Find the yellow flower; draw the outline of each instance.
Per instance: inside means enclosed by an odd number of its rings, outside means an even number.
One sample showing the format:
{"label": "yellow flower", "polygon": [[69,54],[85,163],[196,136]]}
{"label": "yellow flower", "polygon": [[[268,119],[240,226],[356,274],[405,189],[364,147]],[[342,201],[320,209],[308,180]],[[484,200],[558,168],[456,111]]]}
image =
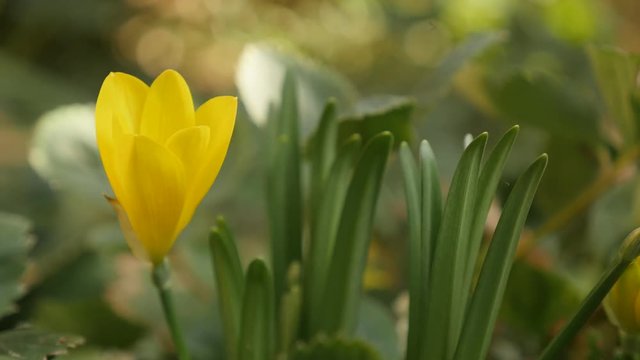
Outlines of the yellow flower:
{"label": "yellow flower", "polygon": [[207,101],[195,111],[189,88],[179,73],[168,69],[158,76],[150,87],[135,77],[122,73],[109,73],[102,86],[96,103],[96,133],[99,151],[107,175],[116,198],[109,200],[115,209],[127,242],[136,256],[150,261],[155,265],[159,264],[171,248],[175,240],[191,219],[196,208],[213,183],[225,158],[235,122],[237,98],[228,96],[217,97]]}
{"label": "yellow flower", "polygon": [[612,288],[605,300],[605,309],[611,321],[627,334],[636,334],[640,333],[640,265],[639,260],[634,260],[625,271]]}

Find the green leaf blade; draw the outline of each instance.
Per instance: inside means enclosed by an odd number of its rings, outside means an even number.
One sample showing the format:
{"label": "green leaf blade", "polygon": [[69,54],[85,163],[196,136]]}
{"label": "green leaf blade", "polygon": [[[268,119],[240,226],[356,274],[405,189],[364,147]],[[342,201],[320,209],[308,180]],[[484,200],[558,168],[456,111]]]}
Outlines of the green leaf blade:
{"label": "green leaf blade", "polygon": [[483,265],[476,289],[472,298],[456,354],[455,359],[485,358],[487,352],[493,329],[504,292],[520,235],[536,191],[547,164],[547,154],[541,156],[520,176],[507,200]]}
{"label": "green leaf blade", "polygon": [[367,257],[367,253],[371,238],[372,224],[383,175],[393,142],[393,136],[388,132],[383,132],[372,139],[366,145],[354,171],[353,177],[349,187],[339,227],[327,282],[323,292],[322,330],[329,334],[340,333],[350,334],[354,331],[356,311],[362,286],[362,279]]}
{"label": "green leaf blade", "polygon": [[282,90],[282,103],[279,110],[274,112],[274,118],[271,119],[273,128],[271,149],[272,153],[268,173],[268,200],[271,235],[271,251],[276,298],[279,299],[284,290],[286,274],[290,264],[296,261],[301,261],[302,253],[302,200],[301,189],[297,99],[295,79],[291,73],[286,74]]}
{"label": "green leaf blade", "polygon": [[478,182],[478,197],[476,201],[474,218],[471,228],[471,232],[467,262],[467,267],[465,275],[464,289],[470,289],[471,284],[479,251],[481,245],[486,219],[506,162],[513,144],[519,131],[517,124],[504,134],[493,150],[482,168]]}
{"label": "green leaf blade", "polygon": [[399,153],[403,173],[405,192],[405,198],[409,232],[409,262],[409,297],[410,301],[409,306],[409,318],[406,351],[406,359],[412,359],[416,358],[419,351],[419,341],[421,328],[419,312],[419,306],[422,302],[421,281],[421,240],[421,211],[420,196],[418,184],[418,171],[415,159],[407,143],[402,141]]}
{"label": "green leaf blade", "polygon": [[217,227],[212,229],[209,239],[209,243],[219,302],[219,306],[220,314],[222,319],[227,356],[231,359],[237,359],[238,338],[240,329],[240,324],[242,308],[242,300],[245,280],[240,260],[234,239],[224,220],[225,219],[219,218]]}
{"label": "green leaf blade", "polygon": [[451,183],[443,214],[440,228],[434,251],[434,261],[431,269],[429,298],[427,302],[427,315],[428,320],[422,342],[424,346],[424,352],[420,355],[420,359],[445,359],[453,355],[462,324],[465,304],[460,304],[466,257],[466,244],[468,240],[473,213],[475,195],[481,160],[487,138],[486,132],[477,137],[465,150],[459,162]]}
{"label": "green leaf blade", "polygon": [[270,273],[265,264],[262,260],[254,260],[249,266],[247,274],[243,302],[241,324],[238,346],[238,359],[243,360],[272,360],[274,356],[275,342],[275,306],[273,285]]}
{"label": "green leaf blade", "polygon": [[312,232],[308,259],[305,263],[305,309],[308,331],[308,335],[312,336],[319,330],[322,314],[321,310],[323,293],[327,280],[329,266],[334,249],[341,216],[354,166],[360,152],[362,142],[359,135],[354,135],[341,148],[331,170],[322,192],[332,196],[325,196],[320,199]]}

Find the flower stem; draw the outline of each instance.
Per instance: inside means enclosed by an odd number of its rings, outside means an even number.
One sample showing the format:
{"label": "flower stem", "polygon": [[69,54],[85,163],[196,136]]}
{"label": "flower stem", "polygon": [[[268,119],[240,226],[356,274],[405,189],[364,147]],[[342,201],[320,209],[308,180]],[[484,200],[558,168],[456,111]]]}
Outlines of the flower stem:
{"label": "flower stem", "polygon": [[176,351],[180,360],[191,360],[184,340],[183,334],[177,322],[173,299],[168,285],[169,273],[169,269],[165,261],[153,267],[152,272],[152,281],[158,292],[161,302],[166,321],[171,333]]}

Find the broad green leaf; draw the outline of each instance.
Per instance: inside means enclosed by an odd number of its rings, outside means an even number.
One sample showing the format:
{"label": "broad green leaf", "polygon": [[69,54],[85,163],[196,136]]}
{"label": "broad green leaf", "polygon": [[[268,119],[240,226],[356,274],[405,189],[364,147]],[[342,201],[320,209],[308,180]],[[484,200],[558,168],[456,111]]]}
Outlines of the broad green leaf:
{"label": "broad green leaf", "polygon": [[579,305],[580,301],[579,293],[574,283],[556,272],[522,261],[515,260],[509,278],[499,316],[501,322],[528,335],[530,339],[543,338],[560,321],[565,321]]}
{"label": "broad green leaf", "polygon": [[23,58],[17,57],[6,51],[0,51],[0,76],[3,80],[0,86],[0,99],[2,99],[2,107],[7,111],[16,115],[30,123],[43,113],[55,107],[79,101],[93,101],[95,95],[78,88],[67,78],[44,71],[40,68],[29,65]]}
{"label": "broad green leaf", "polygon": [[217,222],[217,226],[212,230],[209,239],[212,265],[216,281],[217,296],[222,323],[224,330],[224,335],[227,354],[229,359],[237,359],[238,340],[242,307],[242,303],[244,282],[244,275],[234,238],[223,218],[219,218]]}
{"label": "broad green leaf", "polygon": [[492,332],[499,310],[517,246],[523,228],[536,191],[547,164],[547,154],[538,158],[518,179],[506,202],[483,264],[479,279],[470,303],[454,359],[481,359],[485,358],[491,338]]}
{"label": "broad green leaf", "polygon": [[335,98],[338,107],[342,109],[347,108],[357,99],[357,93],[355,89],[346,79],[332,71],[312,61],[301,56],[266,43],[254,43],[246,45],[240,57],[236,74],[236,82],[242,102],[252,119],[258,124],[265,124],[268,118],[268,109],[270,104],[278,104],[284,102],[280,90],[283,85],[286,73],[292,73],[296,75],[295,85],[299,95],[296,101],[296,117],[300,118],[301,132],[303,139],[315,129],[327,101],[331,97]]}
{"label": "broad green leaf", "polygon": [[101,194],[109,189],[108,181],[104,173],[98,152],[95,136],[94,105],[77,104],[60,107],[47,113],[40,118],[36,125],[29,157],[30,163],[37,173],[51,184],[54,188],[61,189],[83,195],[89,200],[93,200],[92,204],[111,211]]}
{"label": "broad green leaf", "polygon": [[471,35],[463,42],[451,51],[451,53],[445,57],[434,71],[430,73],[426,80],[419,85],[418,92],[422,93],[421,98],[421,103],[425,103],[430,106],[442,98],[449,90],[451,86],[452,80],[457,72],[466,64],[484,52],[502,42],[506,39],[505,34],[500,32],[485,32]]}
{"label": "broad green leaf", "polygon": [[16,309],[13,303],[24,291],[24,286],[22,279],[27,266],[27,257],[32,245],[28,232],[31,226],[30,222],[25,218],[15,215],[0,213],[0,318],[4,315],[15,311]]}
{"label": "broad green leaf", "polygon": [[322,189],[323,196],[320,200],[312,227],[311,241],[305,267],[305,320],[308,328],[307,335],[312,337],[319,328],[322,316],[322,310],[323,292],[325,288],[329,271],[329,267],[334,249],[343,208],[354,166],[361,150],[361,139],[359,135],[355,135],[342,146],[331,169],[329,176]]}
{"label": "broad green leaf", "polygon": [[430,273],[426,316],[428,320],[424,333],[424,337],[421,341],[424,345],[424,352],[419,359],[444,359],[449,358],[453,355],[461,328],[466,304],[461,302],[463,289],[464,275],[466,267],[468,242],[473,218],[478,178],[480,170],[480,165],[488,134],[484,133],[477,137],[465,150],[459,162],[453,177],[444,210],[434,251],[433,262]]}
{"label": "broad green leaf", "polygon": [[593,102],[570,89],[566,83],[545,73],[539,72],[529,74],[522,71],[516,71],[508,75],[494,79],[487,84],[489,95],[500,115],[507,120],[536,127],[560,138],[583,141],[594,143],[601,140],[600,127],[597,108]]}
{"label": "broad green leaf", "polygon": [[381,360],[380,356],[364,342],[357,340],[349,340],[341,338],[316,337],[311,343],[299,345],[289,358],[293,360]]}
{"label": "broad green leaf", "polygon": [[329,334],[341,333],[350,334],[354,331],[357,309],[362,288],[363,274],[372,232],[372,226],[376,205],[387,160],[393,144],[393,136],[387,132],[383,132],[372,139],[366,145],[354,171],[347,193],[337,234],[336,241],[329,269],[329,275],[323,290],[321,318],[321,330]]}
{"label": "broad green leaf", "polygon": [[297,98],[293,74],[288,73],[283,84],[282,97],[283,102],[275,113],[272,120],[271,156],[268,170],[268,179],[267,194],[271,235],[271,252],[276,299],[279,299],[284,290],[287,270],[292,262],[301,261],[302,245],[302,202],[300,172],[300,151],[298,129],[298,123]]}
{"label": "broad green leaf", "polygon": [[387,96],[388,97],[374,97],[365,99],[358,103],[354,113],[341,118],[338,129],[340,142],[344,141],[354,134],[361,134],[364,144],[382,131],[389,131],[394,137],[399,145],[401,141],[410,141],[413,135],[413,131],[411,123],[411,117],[415,104],[413,100],[408,98]]}
{"label": "broad green leaf", "polygon": [[606,109],[606,113],[612,123],[616,124],[620,135],[624,138],[625,145],[632,145],[637,141],[639,134],[638,124],[635,118],[632,106],[632,97],[637,88],[636,81],[638,72],[640,68],[640,60],[622,51],[613,48],[590,46],[588,52],[593,70],[596,76],[600,92]]}
{"label": "broad green leaf", "polygon": [[238,359],[243,360],[272,360],[274,356],[275,346],[275,308],[273,286],[271,276],[264,262],[260,260],[254,260],[249,266],[246,277],[246,281],[242,309],[240,334],[238,344]]}
{"label": "broad green leaf", "polygon": [[60,335],[47,332],[27,326],[23,326],[9,331],[0,332],[0,357],[8,359],[23,359],[44,360],[50,357],[66,355],[69,350],[82,345],[84,341],[81,337],[68,335]]}
{"label": "broad green leaf", "polygon": [[[475,213],[471,227],[471,234],[469,244],[469,250],[467,258],[464,288],[470,290],[472,277],[474,273],[479,251],[481,245],[486,219],[506,162],[511,149],[519,130],[519,126],[514,126],[503,136],[489,156],[482,168],[478,182],[478,189],[481,189],[478,193],[475,206]],[[465,297],[469,294],[465,291]]]}

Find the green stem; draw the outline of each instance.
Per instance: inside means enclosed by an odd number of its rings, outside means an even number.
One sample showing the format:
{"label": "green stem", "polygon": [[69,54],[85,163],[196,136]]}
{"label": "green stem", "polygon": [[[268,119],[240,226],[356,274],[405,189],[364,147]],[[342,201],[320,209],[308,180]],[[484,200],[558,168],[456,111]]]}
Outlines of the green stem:
{"label": "green stem", "polygon": [[539,360],[550,360],[562,358],[561,354],[563,350],[572,340],[587,321],[619,278],[624,272],[628,266],[640,254],[640,228],[631,232],[624,241],[620,252],[615,261],[602,276],[597,284],[591,291],[581,305],[578,311],[569,322],[545,349]]}
{"label": "green stem", "polygon": [[158,292],[167,324],[170,330],[178,356],[180,360],[191,360],[184,340],[183,334],[178,324],[172,296],[168,285],[169,273],[169,269],[165,261],[153,267],[152,272],[152,281]]}

